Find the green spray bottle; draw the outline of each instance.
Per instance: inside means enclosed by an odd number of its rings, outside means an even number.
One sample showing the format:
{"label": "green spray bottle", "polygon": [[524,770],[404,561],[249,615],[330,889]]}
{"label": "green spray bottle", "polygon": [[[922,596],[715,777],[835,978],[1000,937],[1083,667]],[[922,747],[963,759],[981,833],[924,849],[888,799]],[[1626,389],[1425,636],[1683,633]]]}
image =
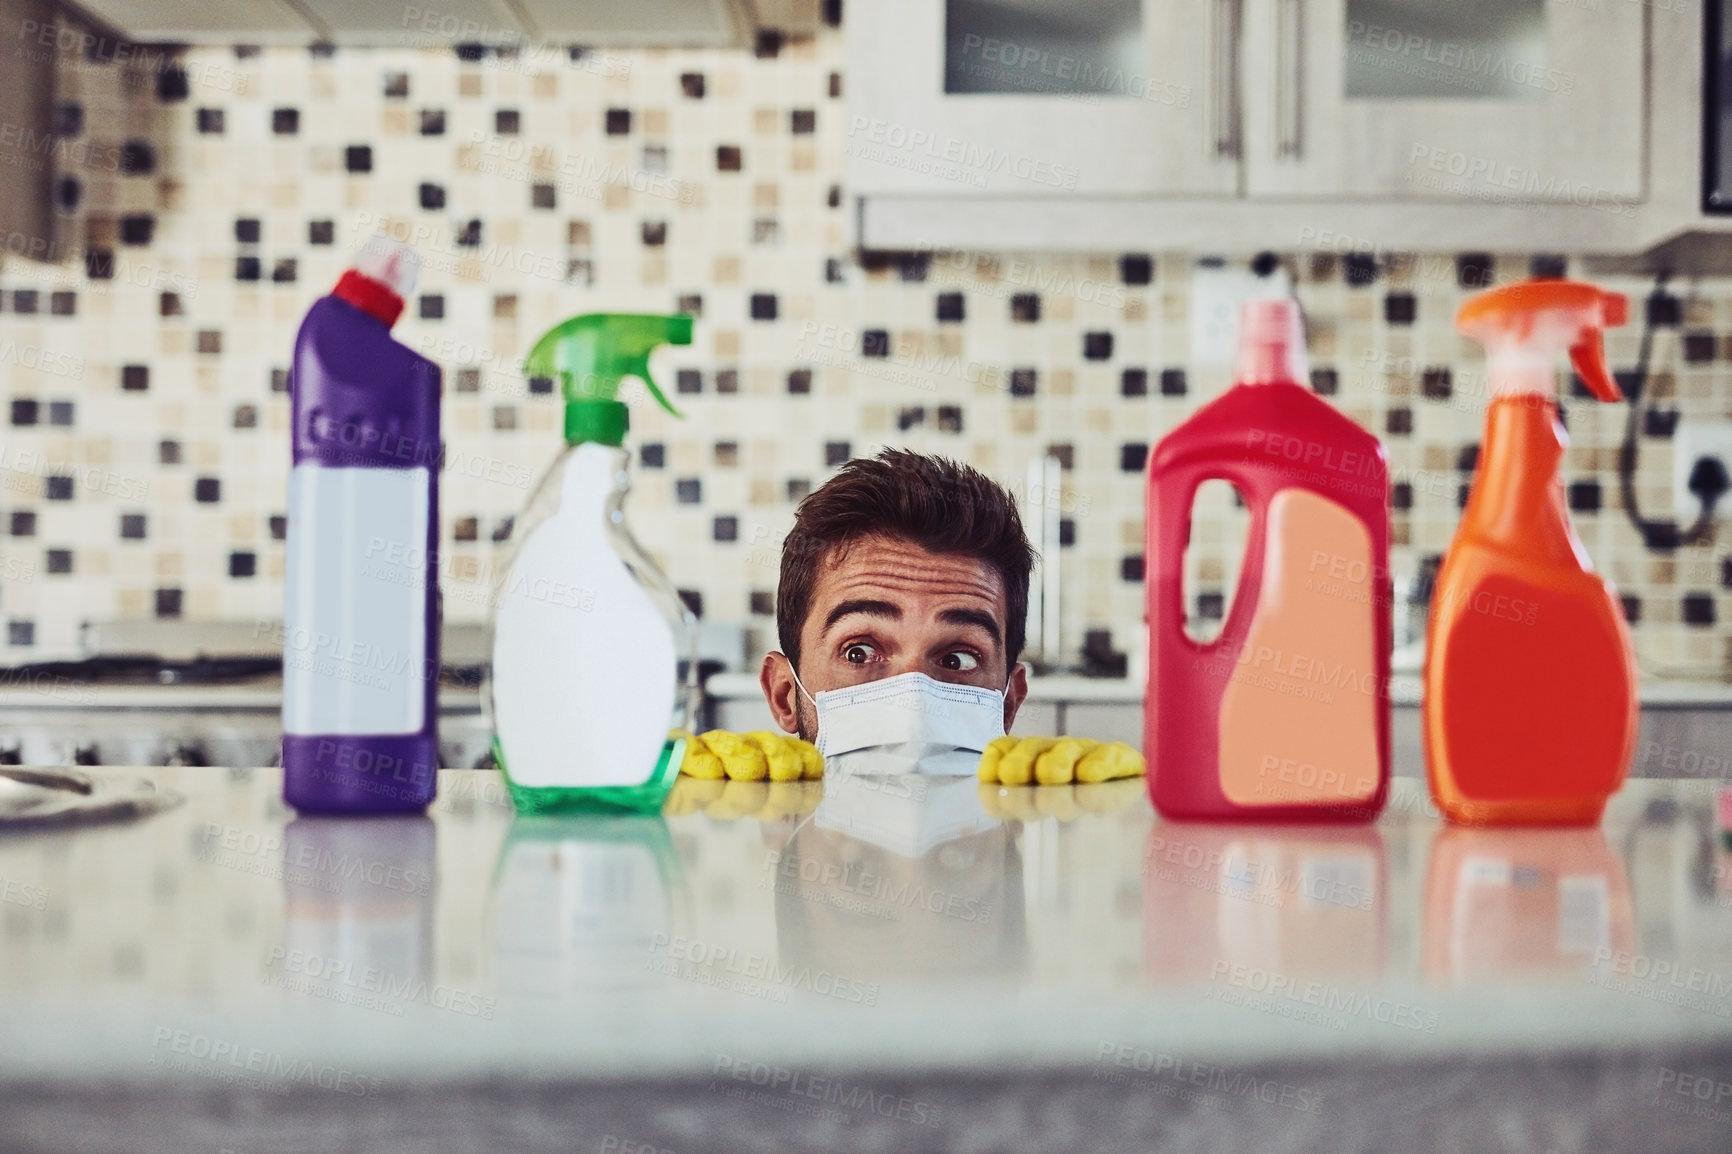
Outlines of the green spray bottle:
{"label": "green spray bottle", "polygon": [[629,425],[627,405],[615,397],[625,376],[637,377],[666,410],[680,416],[650,377],[647,358],[661,344],[689,345],[693,328],[690,316],[587,314],[569,319],[545,333],[525,358],[524,375],[558,378],[565,402],[565,449],[536,488],[513,529],[510,546],[495,579],[491,673],[487,692],[495,755],[519,813],[658,809],[677,776],[695,697],[695,621],[668,580],[627,530],[622,505],[629,487],[628,454],[621,446]]}

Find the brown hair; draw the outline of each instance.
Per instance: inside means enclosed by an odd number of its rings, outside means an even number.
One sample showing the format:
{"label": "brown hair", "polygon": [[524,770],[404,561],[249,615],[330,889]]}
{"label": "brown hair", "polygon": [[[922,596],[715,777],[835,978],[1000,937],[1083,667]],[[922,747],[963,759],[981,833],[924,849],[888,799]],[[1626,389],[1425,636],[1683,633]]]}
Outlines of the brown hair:
{"label": "brown hair", "polygon": [[1006,658],[1014,664],[1024,645],[1029,584],[1034,558],[1013,498],[1004,488],[972,467],[945,458],[886,448],[875,459],[854,458],[798,505],[794,526],[783,543],[777,599],[777,627],[782,650],[798,669],[801,630],[810,611],[817,573],[840,550],[862,538],[878,536],[909,542],[932,553],[974,558],[992,567],[1001,577],[1007,599]]}

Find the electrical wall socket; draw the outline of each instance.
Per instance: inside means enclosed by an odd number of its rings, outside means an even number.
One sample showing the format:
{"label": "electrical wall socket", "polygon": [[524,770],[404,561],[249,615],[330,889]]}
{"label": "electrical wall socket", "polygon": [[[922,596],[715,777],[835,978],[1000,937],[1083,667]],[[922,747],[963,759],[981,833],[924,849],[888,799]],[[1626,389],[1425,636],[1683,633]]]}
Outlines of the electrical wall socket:
{"label": "electrical wall socket", "polygon": [[[1689,479],[1696,461],[1704,457],[1716,457],[1732,477],[1732,422],[1686,419],[1680,421],[1672,439],[1673,457],[1672,477],[1673,485],[1673,514],[1681,528],[1688,528],[1699,514],[1700,500],[1689,489]],[[1717,509],[1723,512],[1732,512],[1732,502],[1723,498]]]}
{"label": "electrical wall socket", "polygon": [[1291,294],[1290,278],[1284,268],[1265,278],[1240,268],[1197,266],[1192,269],[1189,298],[1191,357],[1195,363],[1206,365],[1231,365],[1236,353],[1241,305],[1247,299],[1259,297],[1284,297]]}

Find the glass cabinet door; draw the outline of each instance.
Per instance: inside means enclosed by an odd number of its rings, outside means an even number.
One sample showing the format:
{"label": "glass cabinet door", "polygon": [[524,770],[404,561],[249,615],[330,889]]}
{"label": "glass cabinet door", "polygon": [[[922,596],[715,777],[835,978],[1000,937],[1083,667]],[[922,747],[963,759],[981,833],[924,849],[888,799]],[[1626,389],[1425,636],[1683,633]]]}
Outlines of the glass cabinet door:
{"label": "glass cabinet door", "polygon": [[1250,195],[1298,195],[1566,203],[1624,211],[1641,195],[1645,51],[1643,4],[1620,0],[1245,0],[1245,71],[1246,181]]}
{"label": "glass cabinet door", "polygon": [[872,0],[850,7],[847,20],[849,108],[845,143],[851,191],[861,194],[1060,197],[1083,195],[1236,195],[1240,152],[1237,74],[1239,0]]}

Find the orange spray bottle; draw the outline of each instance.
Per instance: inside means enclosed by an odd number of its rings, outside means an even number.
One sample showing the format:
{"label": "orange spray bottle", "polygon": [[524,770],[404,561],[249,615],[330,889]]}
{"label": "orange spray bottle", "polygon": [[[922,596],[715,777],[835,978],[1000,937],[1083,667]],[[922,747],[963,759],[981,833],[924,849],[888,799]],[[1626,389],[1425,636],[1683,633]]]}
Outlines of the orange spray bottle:
{"label": "orange spray bottle", "polygon": [[1588,825],[1598,822],[1607,799],[1620,787],[1629,765],[1637,729],[1636,671],[1628,627],[1612,586],[1595,572],[1568,519],[1558,470],[1568,438],[1558,418],[1556,364],[1565,349],[1585,386],[1602,402],[1622,398],[1604,363],[1602,330],[1627,320],[1627,299],[1585,283],[1553,280],[1507,285],[1469,298],[1457,314],[1457,328],[1487,348],[1491,400],[1471,494],[1437,579],[1428,627],[1425,670],[1424,735],[1430,790],[1437,807],[1452,821],[1470,824]]}

